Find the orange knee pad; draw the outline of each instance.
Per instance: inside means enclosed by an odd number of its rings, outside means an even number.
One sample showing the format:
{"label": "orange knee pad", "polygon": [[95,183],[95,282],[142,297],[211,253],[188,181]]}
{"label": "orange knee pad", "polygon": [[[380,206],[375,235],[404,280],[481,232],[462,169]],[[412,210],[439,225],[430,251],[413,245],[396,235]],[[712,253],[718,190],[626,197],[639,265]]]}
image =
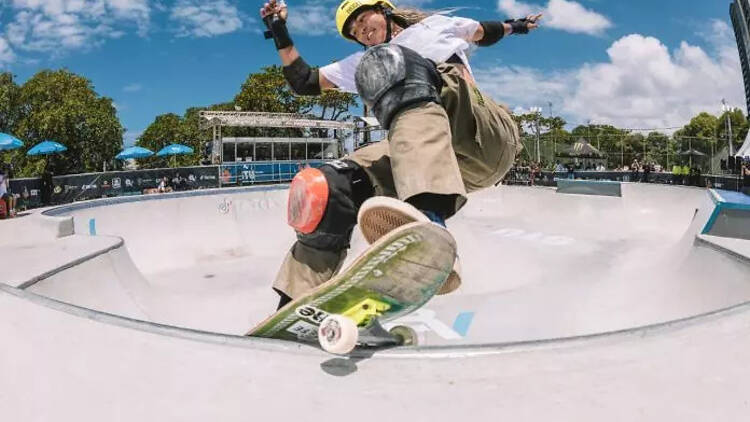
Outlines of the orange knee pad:
{"label": "orange knee pad", "polygon": [[289,193],[287,215],[288,224],[298,232],[304,234],[310,234],[316,229],[324,217],[329,197],[329,188],[327,180],[323,172],[318,169],[312,168],[306,168],[297,174],[292,180]]}

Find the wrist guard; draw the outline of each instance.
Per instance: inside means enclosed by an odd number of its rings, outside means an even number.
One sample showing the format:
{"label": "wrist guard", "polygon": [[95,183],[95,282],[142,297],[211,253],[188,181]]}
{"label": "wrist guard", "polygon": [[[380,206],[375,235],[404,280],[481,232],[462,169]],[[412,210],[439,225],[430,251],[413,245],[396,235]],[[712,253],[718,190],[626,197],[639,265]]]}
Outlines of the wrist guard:
{"label": "wrist guard", "polygon": [[490,46],[496,43],[505,36],[505,29],[503,23],[498,21],[483,21],[479,23],[484,28],[484,35],[482,39],[476,42],[477,46],[485,47]]}
{"label": "wrist guard", "polygon": [[290,47],[294,45],[286,26],[286,22],[277,15],[268,15],[263,18],[263,21],[268,29],[264,34],[265,39],[269,39],[273,38],[277,49],[278,50]]}
{"label": "wrist guard", "polygon": [[504,22],[511,25],[513,35],[514,34],[528,34],[529,30],[527,24],[531,22],[525,18],[521,19],[507,20]]}
{"label": "wrist guard", "polygon": [[302,95],[321,95],[321,87],[319,81],[319,74],[318,70],[313,70],[300,56],[296,60],[289,65],[283,67],[282,71],[287,81],[295,94]]}

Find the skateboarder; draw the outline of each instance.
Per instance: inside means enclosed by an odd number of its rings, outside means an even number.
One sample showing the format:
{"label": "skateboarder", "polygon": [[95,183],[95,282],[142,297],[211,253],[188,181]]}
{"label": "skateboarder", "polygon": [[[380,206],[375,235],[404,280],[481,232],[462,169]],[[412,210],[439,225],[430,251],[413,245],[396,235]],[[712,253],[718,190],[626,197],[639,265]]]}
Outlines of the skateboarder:
{"label": "skateboarder", "polygon": [[[358,221],[367,240],[372,242],[387,231],[407,222],[427,219],[442,225],[467,202],[467,193],[492,186],[503,178],[521,149],[518,129],[508,110],[480,92],[474,79],[467,55],[472,46],[489,47],[510,34],[526,34],[537,27],[541,15],[532,15],[520,20],[479,22],[469,19],[398,8],[388,0],[344,0],[336,10],[336,25],[340,36],[365,46],[365,51],[357,52],[342,60],[318,69],[311,68],[296,49],[286,26],[288,7],[277,0],[271,0],[259,10],[282,60],[284,75],[294,92],[300,95],[320,95],[324,89],[338,89],[358,94],[388,132],[388,140],[369,145],[317,170],[307,169],[295,177],[290,188],[289,205],[289,223],[296,230],[298,239],[287,255],[272,287],[281,295],[279,307],[330,279],[340,268],[345,258],[354,226]],[[460,275],[455,270],[440,293],[448,293],[460,285]]]}

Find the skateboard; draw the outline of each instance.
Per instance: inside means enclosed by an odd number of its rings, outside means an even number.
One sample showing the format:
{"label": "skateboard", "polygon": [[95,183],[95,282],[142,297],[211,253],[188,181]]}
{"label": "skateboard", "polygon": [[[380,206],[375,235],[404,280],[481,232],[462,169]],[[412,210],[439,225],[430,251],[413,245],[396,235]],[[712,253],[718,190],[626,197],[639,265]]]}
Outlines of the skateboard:
{"label": "skateboard", "polygon": [[418,309],[431,299],[449,276],[456,256],[456,244],[449,232],[442,227],[429,222],[415,222],[397,228],[377,240],[345,270],[307,294],[289,303],[248,332],[248,336],[271,338],[311,344],[319,344],[325,351],[335,354],[347,354],[357,347],[379,347],[391,345],[412,345],[417,343],[417,335],[410,327],[398,326],[386,331],[380,323],[401,317]]}

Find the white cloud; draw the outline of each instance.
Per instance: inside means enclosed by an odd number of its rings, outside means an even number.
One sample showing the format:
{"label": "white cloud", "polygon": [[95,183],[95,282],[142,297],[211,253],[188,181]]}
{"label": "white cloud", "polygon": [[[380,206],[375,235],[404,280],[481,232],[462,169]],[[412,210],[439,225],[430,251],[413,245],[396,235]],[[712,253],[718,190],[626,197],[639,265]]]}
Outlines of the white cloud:
{"label": "white cloud", "polygon": [[399,7],[408,7],[421,8],[425,7],[429,4],[434,0],[404,0],[402,1],[397,1],[396,4]]}
{"label": "white cloud", "polygon": [[289,9],[288,23],[291,34],[310,35],[315,36],[336,33],[336,27],[334,18],[335,14],[335,6],[332,7],[315,3],[307,3],[300,6],[295,6]]}
{"label": "white cloud", "polygon": [[212,1],[202,0],[178,0],[171,11],[171,19],[177,22],[179,26],[177,31],[179,36],[211,37],[233,32],[242,28],[243,24],[238,8],[225,0],[216,0]]}
{"label": "white cloud", "polygon": [[587,9],[578,2],[566,0],[550,0],[546,7],[535,5],[514,0],[498,0],[498,10],[513,18],[520,18],[535,13],[544,13],[542,26],[557,29],[568,32],[595,35],[600,35],[613,25],[608,18],[592,10]]}
{"label": "white cloud", "polygon": [[125,92],[137,92],[142,90],[142,85],[138,83],[133,83],[123,87],[122,90]]}
{"label": "white cloud", "polygon": [[15,59],[15,54],[8,43],[4,38],[0,37],[0,68],[1,68],[8,64],[13,62]]}
{"label": "white cloud", "polygon": [[[336,10],[340,3],[339,0],[323,0],[319,1],[309,1],[301,5],[295,4],[289,8],[288,25],[292,35],[316,36],[337,34],[335,19]],[[399,7],[404,7],[423,8],[434,1],[432,0],[406,0],[394,2]]]}
{"label": "white cloud", "polygon": [[542,8],[525,3],[514,0],[498,0],[498,10],[506,14],[510,18],[519,18],[527,16],[527,15],[540,12]]}
{"label": "white cloud", "polygon": [[481,87],[500,101],[507,102],[513,107],[546,106],[551,100],[556,115],[562,115],[572,124],[580,124],[590,120],[597,123],[633,128],[680,127],[701,111],[719,114],[721,98],[726,98],[731,105],[744,108],[744,87],[738,56],[731,33],[723,22],[714,21],[715,34],[724,32],[724,37],[710,40],[710,54],[701,48],[684,42],[672,52],[656,38],[635,34],[626,36],[613,43],[607,51],[610,60],[600,63],[587,63],[576,69],[553,72],[530,68],[511,67],[477,70],[477,78]]}
{"label": "white cloud", "polygon": [[105,39],[117,38],[125,34],[121,28],[124,25],[136,25],[140,34],[144,36],[148,29],[150,14],[149,0],[12,0],[10,6],[14,12],[14,16],[5,28],[5,36],[12,45],[20,50],[60,53],[72,49],[85,49],[101,44]]}

